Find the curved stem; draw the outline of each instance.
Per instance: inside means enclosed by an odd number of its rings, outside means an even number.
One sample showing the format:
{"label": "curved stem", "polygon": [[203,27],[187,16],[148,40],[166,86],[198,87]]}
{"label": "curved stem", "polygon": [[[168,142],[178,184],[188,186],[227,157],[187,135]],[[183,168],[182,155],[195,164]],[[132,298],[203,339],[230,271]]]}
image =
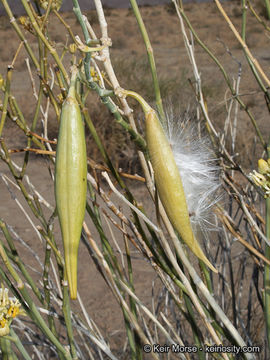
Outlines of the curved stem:
{"label": "curved stem", "polygon": [[145,26],[138,6],[136,0],[130,0],[131,5],[137,21],[144,41],[148,56],[149,64],[151,69],[152,77],[154,88],[156,100],[156,103],[159,115],[162,123],[165,123],[165,115],[163,107],[162,102],[158,80],[155,62],[153,49]]}

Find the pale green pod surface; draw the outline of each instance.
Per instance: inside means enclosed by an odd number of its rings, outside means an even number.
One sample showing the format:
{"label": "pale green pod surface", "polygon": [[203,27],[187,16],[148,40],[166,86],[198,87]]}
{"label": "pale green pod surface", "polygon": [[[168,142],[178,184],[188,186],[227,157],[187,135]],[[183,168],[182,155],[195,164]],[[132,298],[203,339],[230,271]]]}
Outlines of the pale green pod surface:
{"label": "pale green pod surface", "polygon": [[65,260],[65,269],[69,285],[71,299],[76,299],[77,295],[77,265],[78,249],[82,228],[85,213],[87,185],[87,161],[85,137],[83,124],[80,109],[75,96],[75,81],[71,83],[68,95],[63,105],[61,115],[56,155],[55,176],[55,193],[57,210],[63,239]]}
{"label": "pale green pod surface", "polygon": [[208,266],[212,271],[217,272],[217,271],[205,256],[198,242],[195,238],[191,227],[187,205],[181,178],[174,157],[171,147],[157,116],[153,110],[150,110],[146,115],[146,139],[150,158],[154,172],[156,185],[161,201],[172,224],[179,234],[184,242],[188,245],[192,252]]}

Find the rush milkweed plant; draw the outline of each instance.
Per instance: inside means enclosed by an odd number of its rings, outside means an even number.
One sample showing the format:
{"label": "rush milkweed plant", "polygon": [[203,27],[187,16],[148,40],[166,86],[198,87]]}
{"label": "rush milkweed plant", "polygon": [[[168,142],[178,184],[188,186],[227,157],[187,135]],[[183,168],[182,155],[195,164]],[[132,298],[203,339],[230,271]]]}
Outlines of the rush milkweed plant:
{"label": "rush milkweed plant", "polygon": [[[21,1],[26,15],[16,18],[13,1],[1,0],[19,44],[0,80],[0,159],[1,195],[0,276],[3,287],[0,297],[5,303],[0,316],[0,347],[2,357],[32,359],[146,359],[169,359],[179,355],[183,359],[208,359],[208,348],[214,349],[213,359],[234,359],[236,352],[244,359],[268,359],[268,340],[264,340],[264,327],[269,332],[269,211],[269,200],[264,213],[262,190],[249,178],[250,169],[239,154],[239,121],[249,123],[255,146],[247,151],[255,159],[264,157],[259,152],[267,151],[267,142],[253,112],[245,101],[245,90],[241,91],[241,79],[247,73],[224,42],[224,51],[238,67],[236,79],[226,71],[221,58],[202,41],[183,5],[173,1],[175,12],[158,9],[175,18],[168,23],[175,24],[178,20],[183,39],[181,43],[190,65],[189,79],[179,90],[179,99],[189,85],[192,107],[188,125],[180,115],[172,123],[172,115],[167,115],[164,96],[159,86],[159,72],[145,22],[148,13],[133,0],[129,2],[138,25],[137,42],[142,34],[154,87],[151,94],[123,90],[116,73],[122,70],[112,65],[110,51],[118,34],[111,36],[119,9],[105,13],[101,0],[95,0],[95,25],[81,10],[79,1],[73,0],[73,15],[61,14],[61,1]],[[241,35],[220,3],[216,0],[217,8],[237,41],[234,50],[241,46],[252,74],[249,84],[254,80],[264,101],[269,109],[268,76],[245,42],[247,31],[247,6],[241,6]],[[215,94],[207,97],[203,83],[201,53],[194,52],[198,47],[223,77],[221,92],[226,95],[220,104]],[[119,167],[118,153],[108,152],[112,125],[118,127],[116,143],[127,138],[125,157],[136,152],[139,174]],[[18,74],[20,70],[30,79],[32,93],[24,104],[19,96],[15,84],[23,85]],[[260,160],[259,173],[254,182],[268,192],[268,165]],[[98,108],[107,121],[102,123],[108,138],[101,138],[99,123],[93,111]],[[268,31],[267,26],[249,3],[250,17]],[[142,120],[137,107],[133,112],[131,96],[138,101],[145,115]],[[56,21],[61,31],[61,41],[57,42],[53,27]],[[10,128],[20,133],[20,144],[13,138]],[[156,345],[164,345],[168,352],[158,352]],[[89,150],[94,142],[98,158]],[[125,60],[127,56],[123,48],[118,54]],[[181,354],[171,352],[175,348],[185,349]],[[52,127],[57,134],[57,140],[50,136]],[[5,288],[16,298],[10,301]],[[136,89],[135,79],[127,88]],[[221,188],[221,199],[214,195]],[[191,344],[196,350],[195,354],[190,352]],[[26,57],[25,64],[20,63],[21,57]],[[155,99],[155,104],[150,104],[148,98]],[[217,107],[220,113],[215,119]]]}

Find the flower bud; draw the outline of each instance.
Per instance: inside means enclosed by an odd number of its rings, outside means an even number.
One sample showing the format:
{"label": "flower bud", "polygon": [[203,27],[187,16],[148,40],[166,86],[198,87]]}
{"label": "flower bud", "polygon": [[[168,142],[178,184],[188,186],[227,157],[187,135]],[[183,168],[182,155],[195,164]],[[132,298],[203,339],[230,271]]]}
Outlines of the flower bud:
{"label": "flower bud", "polygon": [[266,174],[270,172],[270,167],[268,163],[268,162],[263,159],[259,159],[258,162],[258,170],[260,174]]}

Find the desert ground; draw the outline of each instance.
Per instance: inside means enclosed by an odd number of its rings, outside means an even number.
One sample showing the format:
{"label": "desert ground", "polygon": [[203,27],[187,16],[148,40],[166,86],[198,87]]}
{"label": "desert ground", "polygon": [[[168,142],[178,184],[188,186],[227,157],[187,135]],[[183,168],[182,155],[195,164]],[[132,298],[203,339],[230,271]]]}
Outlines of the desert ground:
{"label": "desert ground", "polygon": [[[194,77],[186,54],[177,16],[170,5],[140,7],[152,44],[165,104],[171,104],[180,113],[188,109],[191,113],[195,111],[193,91],[188,80]],[[258,91],[258,86],[253,79],[244,55],[237,41],[213,3],[190,3],[185,5],[186,12],[198,35],[220,60],[232,80],[236,78],[241,70],[241,92],[243,99],[255,115],[266,140],[270,130],[269,114],[265,111],[264,98]],[[112,41],[111,58],[121,85],[142,93],[152,103],[154,99],[144,43],[138,30],[137,22],[130,9],[118,9],[106,8],[105,12],[108,26],[109,35]],[[79,291],[89,313],[106,338],[110,339],[111,346],[116,355],[122,356],[124,329],[123,320],[116,302],[84,247],[81,243],[79,253]],[[225,83],[222,74],[197,43],[195,43],[195,52],[210,115],[214,124],[221,130],[224,121],[224,109],[226,105]],[[23,199],[10,182],[8,186],[0,178],[0,217],[6,221],[42,259],[43,247],[36,233],[17,202],[25,205]],[[125,170],[140,173],[140,168],[137,163],[136,149],[130,151],[130,144],[121,130],[106,112],[103,120],[93,95],[93,120],[102,138],[106,140],[107,148],[116,164]],[[22,50],[14,68],[11,91],[24,112],[25,121],[33,117],[34,98],[31,83],[25,63],[26,53]],[[245,112],[239,109],[236,151],[246,170],[256,168],[256,157],[263,151],[255,141],[251,124]],[[134,249],[135,285],[137,294],[143,300],[145,305],[151,308],[152,290],[157,293],[162,289],[150,265]],[[47,166],[47,160],[41,156],[31,154],[27,174],[40,194],[54,207],[53,181]],[[8,18],[3,15],[0,19],[0,73],[4,76],[20,42],[10,25]],[[248,22],[247,43],[264,69],[269,70],[269,38],[261,36],[263,29],[251,15]],[[19,149],[25,147],[25,140],[17,126],[8,120],[2,135],[9,149]],[[155,220],[155,214],[146,189],[142,183],[133,181],[130,185],[134,193]],[[67,39],[56,17],[49,25],[51,38],[59,51]],[[229,1],[223,4],[225,9],[238,29],[241,25],[241,15],[238,3],[234,1]],[[82,34],[73,12],[63,14],[65,21],[72,27],[74,34]],[[49,118],[49,139],[56,139],[58,126],[54,118]],[[90,137],[88,141],[89,152],[95,161],[101,162],[101,158]],[[97,16],[94,11],[85,12],[98,34]],[[0,175],[10,175],[6,164],[0,161]],[[11,157],[20,164],[24,155],[14,153]],[[89,219],[86,219],[94,237],[98,236]],[[61,243],[57,220],[54,221],[58,237],[57,242]],[[35,258],[29,258],[29,265],[37,266]],[[34,43],[34,38],[27,34],[30,42]],[[19,249],[24,253],[24,247],[18,244]],[[78,304],[74,301],[74,309],[78,308]],[[249,151],[251,143],[254,150]],[[30,216],[34,224],[36,220]]]}

